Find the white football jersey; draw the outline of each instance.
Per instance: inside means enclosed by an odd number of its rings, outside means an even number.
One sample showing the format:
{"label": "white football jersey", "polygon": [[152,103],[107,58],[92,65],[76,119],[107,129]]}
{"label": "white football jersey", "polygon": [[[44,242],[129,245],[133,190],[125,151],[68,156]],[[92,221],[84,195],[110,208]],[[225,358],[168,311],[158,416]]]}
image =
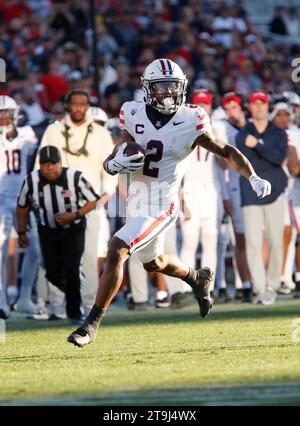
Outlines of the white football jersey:
{"label": "white football jersey", "polygon": [[147,116],[145,102],[130,101],[123,104],[120,113],[120,124],[146,152],[146,156],[143,169],[131,174],[131,180],[128,193],[128,204],[139,202],[144,205],[151,205],[169,208],[170,202],[178,200],[178,190],[182,179],[189,165],[193,142],[198,136],[211,129],[209,117],[203,109],[194,105],[182,105],[170,120],[164,125],[159,128],[160,122],[156,122],[154,126]]}
{"label": "white football jersey", "polygon": [[212,186],[217,184],[217,178],[215,166],[215,156],[211,153],[202,147],[196,146],[191,156],[191,160],[188,166],[188,168],[184,176],[184,185],[194,185],[196,182],[200,184]]}
{"label": "white football jersey", "polygon": [[[220,120],[213,122],[213,129],[216,137],[226,143],[236,147],[236,135],[242,130],[232,125],[229,121],[225,120]],[[240,174],[230,167],[228,170],[229,185],[239,188]]]}
{"label": "white football jersey", "polygon": [[7,140],[5,136],[0,136],[0,204],[7,205],[15,205],[17,200],[22,183],[28,171],[27,169],[29,157],[33,154],[36,148],[37,140],[35,134],[30,126],[26,126],[22,127],[18,127],[17,130],[18,134],[13,140]]}

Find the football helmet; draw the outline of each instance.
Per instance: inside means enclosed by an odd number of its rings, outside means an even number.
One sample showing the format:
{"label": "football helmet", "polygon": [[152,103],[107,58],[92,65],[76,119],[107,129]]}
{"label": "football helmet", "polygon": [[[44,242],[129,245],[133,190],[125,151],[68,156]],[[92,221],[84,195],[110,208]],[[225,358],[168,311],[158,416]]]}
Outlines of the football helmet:
{"label": "football helmet", "polygon": [[164,58],[155,60],[146,67],[141,78],[142,87],[144,92],[144,101],[149,105],[156,109],[163,114],[170,114],[176,112],[180,106],[184,104],[186,97],[186,93],[188,80],[179,66],[171,60]]}
{"label": "football helmet", "polygon": [[99,107],[95,106],[92,106],[88,108],[87,113],[87,118],[91,119],[96,122],[100,122],[104,124],[103,125],[107,122],[108,118],[108,117],[105,111]]}
{"label": "football helmet", "polygon": [[[5,95],[0,95],[0,133],[2,134],[7,132],[11,130],[17,126],[17,122],[19,117],[19,107],[13,98],[10,97]],[[2,124],[3,121],[8,124]]]}
{"label": "football helmet", "polygon": [[291,91],[286,91],[281,94],[284,96],[288,99],[290,105],[295,106],[296,106],[300,107],[300,99],[299,95],[295,92]]}

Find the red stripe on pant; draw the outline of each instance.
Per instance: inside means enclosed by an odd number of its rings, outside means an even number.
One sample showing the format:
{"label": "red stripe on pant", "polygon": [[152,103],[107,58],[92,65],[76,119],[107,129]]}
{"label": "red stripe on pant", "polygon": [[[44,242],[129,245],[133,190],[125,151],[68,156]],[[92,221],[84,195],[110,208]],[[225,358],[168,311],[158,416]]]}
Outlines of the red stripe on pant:
{"label": "red stripe on pant", "polygon": [[174,202],[172,202],[168,211],[159,216],[143,233],[137,237],[130,243],[128,247],[130,251],[136,244],[137,244],[147,237],[153,230],[159,226],[164,219],[171,216],[174,210]]}

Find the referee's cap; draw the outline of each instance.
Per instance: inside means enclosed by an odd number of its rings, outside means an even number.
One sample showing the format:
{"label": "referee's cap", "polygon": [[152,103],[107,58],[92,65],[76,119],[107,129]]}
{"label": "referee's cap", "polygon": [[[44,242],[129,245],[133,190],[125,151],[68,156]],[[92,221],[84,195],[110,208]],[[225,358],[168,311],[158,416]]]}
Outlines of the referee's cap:
{"label": "referee's cap", "polygon": [[61,156],[59,151],[57,147],[50,145],[48,145],[44,147],[39,151],[39,160],[40,164],[45,163],[59,163],[61,160]]}

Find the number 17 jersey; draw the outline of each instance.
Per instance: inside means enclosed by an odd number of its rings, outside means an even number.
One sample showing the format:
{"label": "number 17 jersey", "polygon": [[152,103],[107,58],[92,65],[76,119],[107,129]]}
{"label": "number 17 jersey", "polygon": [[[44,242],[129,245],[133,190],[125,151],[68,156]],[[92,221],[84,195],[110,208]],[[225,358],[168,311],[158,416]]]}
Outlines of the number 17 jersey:
{"label": "number 17 jersey", "polygon": [[[145,206],[159,206],[162,210],[167,209],[171,203],[178,200],[178,190],[182,179],[189,165],[191,154],[193,150],[192,145],[199,135],[212,130],[208,115],[202,108],[188,104],[182,105],[172,117],[164,124],[164,116],[160,121],[161,113],[155,122],[149,119],[146,108],[151,108],[143,102],[130,101],[123,104],[120,111],[120,126],[130,134],[138,144],[142,146],[146,153],[144,166],[141,170],[131,173],[128,194],[128,204],[140,203]],[[195,182],[195,191],[196,189],[197,182]]]}

